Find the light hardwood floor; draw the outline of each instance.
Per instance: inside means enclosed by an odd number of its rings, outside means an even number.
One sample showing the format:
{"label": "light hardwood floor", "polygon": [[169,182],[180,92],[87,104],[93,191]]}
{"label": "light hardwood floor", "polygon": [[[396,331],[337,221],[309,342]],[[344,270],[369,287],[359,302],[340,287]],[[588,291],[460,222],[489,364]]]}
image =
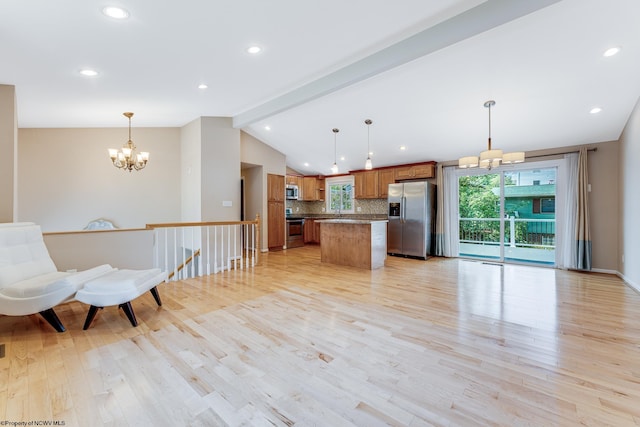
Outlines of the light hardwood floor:
{"label": "light hardwood floor", "polygon": [[426,426],[524,425],[543,426],[600,425],[627,426],[640,424],[640,295],[613,276],[520,266],[499,266],[455,259],[414,260],[390,257],[384,268],[372,271],[321,264],[319,248],[310,246],[264,255],[260,266],[247,272],[239,271],[160,285],[163,307],[158,308],[149,294],[132,302],[140,325],[134,329],[121,311],[112,306],[101,311],[89,331],[81,330],[88,307],[76,302],[60,306],[57,310],[68,331],[59,335],[38,317],[0,317],[0,344],[5,344],[5,357],[0,360],[0,421],[55,420],[69,426],[223,426],[227,425],[286,426]]}

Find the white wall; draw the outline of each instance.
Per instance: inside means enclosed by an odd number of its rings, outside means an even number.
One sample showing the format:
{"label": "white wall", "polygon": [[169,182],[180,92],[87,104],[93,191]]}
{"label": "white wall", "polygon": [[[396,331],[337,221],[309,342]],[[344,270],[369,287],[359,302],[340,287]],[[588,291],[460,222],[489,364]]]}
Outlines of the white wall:
{"label": "white wall", "polygon": [[186,222],[200,222],[202,218],[201,206],[202,202],[201,197],[201,161],[200,157],[201,149],[201,120],[198,118],[181,128],[180,134],[181,156],[181,221]]}
{"label": "white wall", "polygon": [[107,148],[120,148],[127,140],[128,132],[126,128],[24,129],[18,130],[18,177],[17,220],[39,223],[44,231],[59,231],[80,230],[89,222],[100,217],[113,221],[120,228],[140,228],[150,223],[176,222],[180,220],[180,130],[176,128],[133,128],[132,130],[132,138],[139,151],[150,151],[150,159],[147,167],[141,171],[126,172],[113,166],[107,152]]}
{"label": "white wall", "polygon": [[[247,133],[241,132],[241,159],[243,164],[257,166],[262,166],[262,179],[260,183],[262,190],[261,192],[254,191],[252,194],[254,198],[261,197],[250,202],[261,205],[260,213],[262,226],[261,237],[262,244],[261,249],[264,251],[268,250],[268,230],[266,225],[268,224],[267,209],[267,174],[286,175],[286,156],[282,153],[265,144]],[[254,183],[244,183],[247,185],[257,185]],[[247,219],[253,219],[250,215]]]}
{"label": "white wall", "polygon": [[[240,130],[232,128],[232,118],[218,117],[201,117],[201,172],[202,221],[236,221],[240,219],[240,165],[241,161],[240,154]],[[226,207],[225,204],[232,204]]]}
{"label": "white wall", "polygon": [[17,129],[16,106],[15,87],[10,85],[0,85],[0,223],[5,222],[13,222],[14,218],[15,201],[16,193],[16,173],[17,169],[15,159],[15,154],[17,150]]}
{"label": "white wall", "polygon": [[638,197],[638,186],[640,182],[640,168],[638,168],[636,160],[640,157],[640,100],[639,100],[626,125],[620,140],[619,174],[620,204],[619,252],[620,256],[618,270],[623,276],[626,281],[640,291],[640,223],[639,219],[640,207],[640,197]]}
{"label": "white wall", "polygon": [[261,220],[261,236],[260,249],[268,249],[268,234],[265,226],[264,219],[265,212],[263,208],[263,200],[267,197],[263,192],[263,183],[264,179],[262,166],[251,166],[247,167],[245,163],[241,173],[245,183],[245,189],[244,193],[245,199],[245,220],[254,220],[259,213]]}
{"label": "white wall", "polygon": [[154,230],[145,229],[143,230],[93,231],[81,232],[44,234],[44,241],[51,257],[59,271],[65,271],[75,269],[79,271],[86,270],[104,264],[109,264],[113,267],[124,269],[146,269],[153,268],[153,253]]}
{"label": "white wall", "polygon": [[589,195],[589,208],[592,244],[592,265],[594,269],[614,274],[618,269],[619,254],[618,250],[619,206],[620,202],[619,193],[619,183],[616,171],[618,167],[620,145],[618,141],[614,141],[590,145],[597,148],[597,151],[588,153],[588,163],[589,181],[591,188]]}

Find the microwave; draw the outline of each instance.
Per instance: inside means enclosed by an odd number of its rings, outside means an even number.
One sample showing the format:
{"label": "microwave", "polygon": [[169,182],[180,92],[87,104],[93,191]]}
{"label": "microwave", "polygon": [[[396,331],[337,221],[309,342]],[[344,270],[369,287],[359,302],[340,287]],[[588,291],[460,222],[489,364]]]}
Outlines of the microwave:
{"label": "microwave", "polygon": [[289,200],[298,200],[298,186],[296,185],[286,185],[285,190],[286,199]]}

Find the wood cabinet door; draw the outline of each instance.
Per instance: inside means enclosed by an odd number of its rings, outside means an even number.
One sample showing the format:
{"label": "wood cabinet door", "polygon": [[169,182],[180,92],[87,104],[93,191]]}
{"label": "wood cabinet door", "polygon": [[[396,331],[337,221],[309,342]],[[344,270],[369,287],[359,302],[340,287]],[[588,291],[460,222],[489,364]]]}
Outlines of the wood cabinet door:
{"label": "wood cabinet door", "polygon": [[314,221],[314,231],[313,238],[315,243],[321,244],[321,237],[320,239],[321,234],[320,229],[321,231],[321,223],[317,222]]}
{"label": "wood cabinet door", "polygon": [[268,189],[267,187],[268,195],[268,201],[280,201],[284,202],[285,198],[285,177],[281,175],[268,174]]}
{"label": "wood cabinet door", "polygon": [[352,174],[354,177],[354,198],[359,199],[370,199],[379,197],[378,185],[379,174],[377,170],[366,171],[356,172]]}
{"label": "wood cabinet door", "polygon": [[308,177],[306,176],[302,178],[303,184],[302,195],[301,199],[305,201],[313,201],[318,200],[317,195],[317,182],[316,184],[317,179],[314,177]]}
{"label": "wood cabinet door", "polygon": [[312,243],[314,242],[313,238],[315,223],[316,222],[312,219],[307,219],[309,218],[305,219],[304,227],[304,231],[303,235],[305,244],[306,243]]}
{"label": "wood cabinet door", "polygon": [[356,172],[351,174],[354,176],[354,198],[359,199],[364,198],[365,190],[365,183],[364,172]]}
{"label": "wood cabinet door", "polygon": [[433,163],[426,163],[424,164],[416,165],[412,168],[414,168],[414,174],[415,178],[433,178],[435,175],[435,168]]}
{"label": "wood cabinet door", "polygon": [[376,170],[372,170],[364,172],[364,198],[378,198],[378,188],[379,172]]}
{"label": "wood cabinet door", "polygon": [[433,178],[435,169],[432,161],[428,163],[405,166],[395,167],[395,179],[398,181],[410,179],[420,179]]}
{"label": "wood cabinet door", "polygon": [[296,175],[287,175],[286,178],[286,184],[289,185],[295,185],[299,187],[301,186],[301,178],[303,177]]}
{"label": "wood cabinet door", "polygon": [[267,214],[268,216],[268,246],[269,250],[282,250],[285,242],[285,222],[284,201],[269,201]]}
{"label": "wood cabinet door", "polygon": [[388,198],[388,185],[394,183],[395,183],[395,169],[391,168],[392,169],[387,169],[379,170],[378,181],[378,194],[380,198]]}

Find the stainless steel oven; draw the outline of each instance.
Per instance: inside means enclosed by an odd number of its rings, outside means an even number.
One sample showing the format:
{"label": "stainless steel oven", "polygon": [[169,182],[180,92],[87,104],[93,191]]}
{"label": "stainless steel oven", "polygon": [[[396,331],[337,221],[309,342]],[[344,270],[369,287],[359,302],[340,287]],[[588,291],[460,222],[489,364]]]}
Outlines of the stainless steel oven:
{"label": "stainless steel oven", "polygon": [[304,218],[298,218],[294,219],[286,219],[286,226],[287,248],[293,248],[297,247],[304,246]]}

